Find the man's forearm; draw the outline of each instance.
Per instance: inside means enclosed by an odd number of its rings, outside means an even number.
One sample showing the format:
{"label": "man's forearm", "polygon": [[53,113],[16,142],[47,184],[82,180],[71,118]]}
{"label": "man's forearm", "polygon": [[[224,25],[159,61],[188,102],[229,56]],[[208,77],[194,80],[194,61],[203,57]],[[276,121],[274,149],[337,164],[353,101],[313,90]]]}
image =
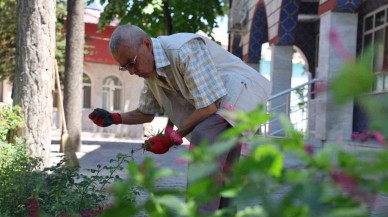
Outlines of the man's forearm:
{"label": "man's forearm", "polygon": [[143,113],[136,109],[132,111],[124,113],[120,113],[122,121],[122,124],[132,125],[135,124],[141,124],[151,122],[154,118],[155,115],[151,114],[147,114]]}
{"label": "man's forearm", "polygon": [[207,107],[195,110],[186,120],[184,123],[176,132],[183,137],[190,133],[195,127],[195,126],[208,117],[213,114],[217,111],[217,108],[215,104],[213,103]]}

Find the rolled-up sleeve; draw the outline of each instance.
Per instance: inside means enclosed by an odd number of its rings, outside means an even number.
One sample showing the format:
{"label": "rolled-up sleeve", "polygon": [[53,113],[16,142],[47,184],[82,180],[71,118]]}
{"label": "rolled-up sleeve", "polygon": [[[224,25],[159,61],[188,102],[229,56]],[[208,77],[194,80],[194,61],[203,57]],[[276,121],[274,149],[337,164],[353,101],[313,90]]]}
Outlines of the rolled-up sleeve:
{"label": "rolled-up sleeve", "polygon": [[182,75],[193,100],[194,100],[194,104],[197,109],[205,107],[215,102],[221,98],[226,95],[226,90],[222,81],[220,75],[215,66],[211,58],[211,56],[203,40],[198,38],[189,41],[182,46],[179,53],[179,57],[181,61],[181,67],[180,72]]}

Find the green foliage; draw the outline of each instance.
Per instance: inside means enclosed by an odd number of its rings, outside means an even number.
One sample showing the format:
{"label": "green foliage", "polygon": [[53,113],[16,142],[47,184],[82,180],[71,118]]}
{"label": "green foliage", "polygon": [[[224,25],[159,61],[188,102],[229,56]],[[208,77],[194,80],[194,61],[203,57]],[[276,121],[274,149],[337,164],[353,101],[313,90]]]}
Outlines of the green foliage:
{"label": "green foliage", "polygon": [[3,58],[0,58],[0,80],[2,80],[9,76],[14,74],[15,58],[15,51],[16,23],[17,19],[15,11],[16,11],[16,0],[2,0],[0,3],[0,33],[1,31],[0,38],[0,56]]}
{"label": "green foliage", "polygon": [[57,20],[56,25],[56,46],[55,57],[57,61],[59,66],[64,66],[65,60],[66,37],[65,30],[65,23],[67,12],[66,8],[66,4],[67,0],[56,0],[56,16]]}
{"label": "green foliage", "polygon": [[[114,181],[121,180],[121,176],[115,175],[116,172],[124,169],[122,165],[130,163],[129,162],[130,155],[118,154],[114,160],[113,158],[110,162],[115,164],[110,166],[105,166],[97,165],[97,169],[87,169],[92,175],[85,175],[78,172],[79,168],[64,166],[65,161],[63,160],[55,166],[45,169],[48,174],[44,180],[43,186],[37,189],[36,197],[40,203],[41,201],[40,207],[42,211],[53,216],[57,216],[64,213],[75,215],[83,210],[102,208],[103,204],[107,202],[109,196],[105,186],[110,184]],[[136,191],[133,187],[129,192],[130,194],[126,195],[125,199],[133,202]],[[104,174],[104,170],[108,172],[108,174]]]}
{"label": "green foliage", "polygon": [[296,89],[295,92],[298,99],[298,101],[297,106],[303,111],[301,112],[305,112],[305,109],[307,102],[308,104],[307,100],[308,100],[306,96],[307,95],[307,91],[308,91],[306,86],[303,86],[303,87]]}
{"label": "green foliage", "polygon": [[[57,165],[38,171],[41,160],[30,157],[27,153],[26,146],[20,139],[16,144],[0,143],[0,216],[26,216],[29,210],[27,201],[31,198],[35,198],[38,202],[40,212],[46,216],[79,216],[81,212],[90,211],[95,211],[100,212],[109,199],[109,191],[105,188],[114,182],[123,179],[116,173],[124,169],[123,165],[128,164],[131,159],[131,155],[119,154],[110,161],[111,165],[105,166],[97,165],[97,169],[87,169],[88,174],[79,173],[79,168],[65,166],[65,160],[61,160]],[[121,199],[133,203],[137,192],[136,188],[132,187],[131,189],[127,189],[127,194],[123,194]]]}
{"label": "green foliage", "polygon": [[[165,177],[176,175],[175,172],[169,169],[161,169],[156,167],[151,158],[147,158],[141,165],[137,165],[133,162],[130,162],[128,166],[128,178],[115,184],[113,191],[115,198],[115,204],[101,216],[132,216],[141,210],[146,209],[149,217],[158,216],[173,216],[170,209],[163,209],[167,206],[166,203],[168,203],[174,207],[179,204],[178,195],[183,195],[184,192],[179,190],[163,189],[157,188],[155,184],[159,180]],[[135,186],[141,186],[142,190],[150,193],[149,198],[147,201],[137,204],[132,201],[125,200],[125,196],[131,193],[127,190]],[[187,207],[182,205],[182,209]],[[165,200],[168,198],[169,201]]]}
{"label": "green foliage", "polygon": [[[306,216],[367,216],[368,210],[366,205],[369,198],[375,196],[376,192],[386,192],[388,184],[384,165],[388,163],[388,151],[368,153],[369,157],[365,158],[365,153],[350,153],[341,148],[341,144],[331,144],[313,153],[306,152],[303,143],[303,136],[283,121],[286,137],[282,139],[276,139],[254,136],[242,136],[242,131],[228,131],[230,137],[209,147],[204,143],[188,152],[184,155],[191,164],[188,179],[191,184],[185,193],[177,189],[158,189],[155,184],[162,178],[175,175],[173,171],[163,168],[158,168],[148,157],[142,164],[136,165],[132,161],[128,167],[129,175],[127,179],[115,184],[114,192],[116,199],[115,205],[102,216],[132,216],[144,209],[149,216],[264,216],[293,216],[297,217]],[[224,185],[216,187],[214,180],[208,177],[219,171],[216,161],[216,157],[224,153],[238,143],[249,143],[252,150],[251,154],[243,157],[237,164],[233,165],[231,174],[223,174]],[[217,195],[232,198],[240,210],[236,213],[229,209],[223,209],[208,215],[200,215],[195,211],[200,205]],[[141,204],[126,203],[119,200],[130,186],[139,186],[151,196]],[[246,120],[252,114],[246,113],[239,113],[236,117]],[[256,124],[267,119],[258,116]],[[255,113],[263,114],[263,108],[259,108]],[[375,165],[371,171],[371,165]],[[181,198],[186,197],[185,201]]]}
{"label": "green foliage", "polygon": [[0,212],[0,216],[23,216],[27,211],[27,199],[32,196],[32,192],[34,191],[34,187],[39,183],[39,173],[34,171],[39,167],[40,163],[38,159],[31,158],[27,153],[26,147],[22,141],[19,138],[15,144],[11,144],[1,141],[0,142]]}
{"label": "green foliage", "polygon": [[[17,10],[16,5],[16,0],[1,0],[0,3],[0,56],[3,58],[0,58],[0,81],[8,77],[12,82],[15,69],[16,39],[17,21],[17,17],[15,11]],[[65,55],[65,44],[64,23],[66,15],[66,0],[57,0],[57,7],[56,14],[57,18],[56,27],[56,51],[55,56],[58,61],[59,65],[64,65]]]}
{"label": "green foliage", "polygon": [[[340,217],[357,216],[364,217],[368,216],[379,193],[388,194],[388,174],[386,170],[388,163],[388,155],[387,142],[383,139],[388,137],[388,127],[383,121],[388,119],[386,109],[388,105],[388,100],[361,96],[370,90],[373,77],[369,67],[369,62],[360,59],[353,63],[347,63],[337,78],[333,80],[329,87],[340,104],[353,99],[363,105],[372,121],[373,129],[383,133],[377,141],[383,146],[375,151],[350,151],[344,147],[346,143],[338,142],[327,143],[323,148],[314,149],[309,145],[305,145],[303,135],[294,129],[286,117],[279,117],[285,132],[285,138],[270,138],[247,134],[247,130],[254,130],[254,127],[269,120],[270,116],[260,107],[255,111],[247,113],[227,113],[230,117],[234,117],[239,126],[228,131],[223,135],[222,140],[208,147],[205,142],[187,152],[183,156],[191,163],[188,179],[190,183],[186,193],[179,190],[163,189],[155,187],[158,180],[164,177],[175,175],[173,171],[163,168],[159,168],[148,158],[138,166],[132,162],[128,166],[129,175],[127,179],[117,183],[114,188],[116,203],[102,216],[133,216],[141,211],[145,211],[148,216],[178,216],[182,217],[209,216],[235,216],[239,217],[248,216],[269,217],[276,216],[299,217]],[[223,175],[224,186],[216,186],[214,180],[208,177],[220,170],[219,166],[216,162],[216,158],[232,148],[237,144],[249,144],[251,151],[249,155],[242,157],[238,163],[234,164],[228,173]],[[198,206],[216,196],[232,197],[234,204],[238,206],[237,213],[231,209],[222,209],[208,215],[201,215],[196,212]],[[125,203],[120,199],[130,186],[140,186],[151,196],[141,204]],[[351,85],[339,86],[352,80]],[[375,216],[388,216],[384,214]]]}
{"label": "green foliage", "polygon": [[20,107],[16,106],[17,107],[11,107],[11,105],[5,105],[1,107],[0,108],[0,141],[4,141],[2,142],[8,141],[9,137],[10,130],[15,130],[21,127],[24,122],[24,119],[22,115]]}
{"label": "green foliage", "polygon": [[375,79],[375,75],[372,70],[372,62],[371,62],[373,54],[372,49],[368,49],[362,57],[360,57],[353,63],[344,64],[340,74],[336,79],[332,81],[330,87],[334,93],[334,97],[337,102],[341,104],[351,99],[360,97],[363,94],[368,92],[372,90],[373,82]]}
{"label": "green foliage", "polygon": [[[141,0],[100,0],[101,5],[106,4],[104,11],[101,15],[99,23],[100,28],[104,27],[109,24],[112,20],[116,18],[120,19],[120,24],[131,23],[140,27],[152,36],[152,37],[169,34],[167,31],[167,22],[165,13],[171,16],[172,33],[181,32],[197,32],[201,30],[207,34],[210,35],[213,29],[218,26],[216,19],[219,16],[224,16],[227,12],[227,0],[166,0]],[[89,4],[95,0],[89,0]],[[166,11],[166,4],[168,5],[168,9]]]}

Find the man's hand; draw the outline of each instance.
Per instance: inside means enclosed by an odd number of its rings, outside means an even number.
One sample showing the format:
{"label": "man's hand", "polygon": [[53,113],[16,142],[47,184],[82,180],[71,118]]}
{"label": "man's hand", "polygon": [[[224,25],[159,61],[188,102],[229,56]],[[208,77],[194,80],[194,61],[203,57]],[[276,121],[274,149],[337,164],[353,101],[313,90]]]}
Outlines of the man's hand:
{"label": "man's hand", "polygon": [[144,145],[144,149],[151,152],[155,154],[163,154],[167,152],[168,152],[169,148],[173,146],[174,145],[174,141],[171,137],[167,135],[162,135],[164,136],[155,136],[151,137],[145,141]]}
{"label": "man's hand", "polygon": [[91,113],[90,113],[88,117],[97,125],[101,127],[105,127],[109,126],[113,124],[118,124],[122,123],[121,115],[118,113],[111,113],[103,109],[97,108]]}
{"label": "man's hand", "polygon": [[160,135],[151,137],[147,140],[145,141],[144,145],[144,149],[151,152],[155,154],[163,154],[167,152],[173,145],[179,145],[183,143],[182,137],[175,131],[170,127],[166,127],[165,134],[166,135]]}

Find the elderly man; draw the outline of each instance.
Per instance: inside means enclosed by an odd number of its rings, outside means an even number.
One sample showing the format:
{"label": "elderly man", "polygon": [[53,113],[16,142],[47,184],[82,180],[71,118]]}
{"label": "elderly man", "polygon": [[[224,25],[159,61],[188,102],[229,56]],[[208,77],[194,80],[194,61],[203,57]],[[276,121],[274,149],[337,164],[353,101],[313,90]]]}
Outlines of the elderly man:
{"label": "elderly man", "polygon": [[[181,137],[187,138],[191,144],[196,145],[205,140],[210,144],[214,143],[218,136],[234,125],[233,121],[219,114],[222,110],[231,108],[236,110],[249,111],[257,108],[258,104],[266,102],[270,89],[270,84],[268,80],[252,68],[214,42],[205,37],[189,33],[180,33],[168,36],[161,36],[157,38],[152,38],[140,28],[131,24],[127,24],[116,28],[112,35],[110,42],[110,51],[113,57],[118,62],[120,71],[127,71],[131,74],[144,78],[144,86],[141,93],[139,105],[136,110],[123,113],[111,113],[102,109],[95,109],[89,116],[95,124],[104,127],[114,124],[139,124],[151,122],[156,114],[164,112],[177,128],[176,131],[168,130],[167,134],[174,143],[181,143]],[[240,157],[240,148],[236,147],[220,159],[220,166],[231,163]],[[217,198],[203,207],[208,213],[229,205],[226,199]]]}

